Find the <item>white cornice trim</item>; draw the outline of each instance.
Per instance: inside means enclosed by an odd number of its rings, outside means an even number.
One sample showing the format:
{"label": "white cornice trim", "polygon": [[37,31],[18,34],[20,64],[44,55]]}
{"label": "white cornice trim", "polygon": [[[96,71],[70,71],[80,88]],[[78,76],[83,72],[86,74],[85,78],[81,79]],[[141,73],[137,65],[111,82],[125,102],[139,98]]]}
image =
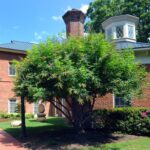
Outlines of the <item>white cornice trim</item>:
{"label": "white cornice trim", "polygon": [[116,16],[111,17],[104,21],[102,24],[103,29],[104,29],[109,25],[115,22],[126,21],[132,22],[136,24],[134,25],[137,25],[139,21],[139,18],[135,16],[127,14],[126,15],[122,15]]}
{"label": "white cornice trim", "polygon": [[142,47],[144,48],[133,48],[134,51],[150,51],[150,47],[144,47],[146,48]]}

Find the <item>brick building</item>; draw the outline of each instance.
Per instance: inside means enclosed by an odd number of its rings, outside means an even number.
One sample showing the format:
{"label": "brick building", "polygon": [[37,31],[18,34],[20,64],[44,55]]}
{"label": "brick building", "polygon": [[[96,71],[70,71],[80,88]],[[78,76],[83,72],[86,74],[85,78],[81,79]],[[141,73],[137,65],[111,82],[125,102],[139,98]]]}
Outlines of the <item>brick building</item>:
{"label": "brick building", "polygon": [[[21,61],[26,55],[26,50],[31,49],[34,44],[32,43],[23,42],[15,41],[11,41],[10,43],[4,44],[0,44],[0,112],[14,113],[16,106],[20,99],[16,97],[13,91],[13,81],[15,77],[15,69],[12,64],[12,60],[16,59]],[[139,61],[147,67],[148,72],[150,72],[150,44],[146,43],[136,42],[136,26],[138,23],[138,18],[134,16],[128,15],[122,15],[120,16],[115,16],[108,19],[104,21],[102,25],[105,31],[106,37],[108,40],[112,38],[116,44],[116,48],[118,51],[127,48],[131,48],[135,51],[136,59],[135,61]],[[66,12],[63,18],[66,25],[67,36],[84,36],[84,24],[85,16],[80,10],[73,9],[73,10]],[[115,96],[115,94],[108,94],[102,98],[98,98],[95,105],[95,109],[104,108],[111,108],[124,106],[126,105],[120,97]],[[150,88],[146,88],[144,94],[145,94],[142,99],[138,100],[134,100],[132,104],[136,106],[150,107],[150,93],[149,95]],[[51,106],[49,102],[45,102],[44,104],[46,108],[46,113],[49,115],[62,115],[55,108]],[[36,114],[37,112],[38,103],[31,103],[33,104],[26,103],[26,112]],[[64,100],[63,98],[62,102],[65,103]],[[150,73],[149,76],[150,78]]]}

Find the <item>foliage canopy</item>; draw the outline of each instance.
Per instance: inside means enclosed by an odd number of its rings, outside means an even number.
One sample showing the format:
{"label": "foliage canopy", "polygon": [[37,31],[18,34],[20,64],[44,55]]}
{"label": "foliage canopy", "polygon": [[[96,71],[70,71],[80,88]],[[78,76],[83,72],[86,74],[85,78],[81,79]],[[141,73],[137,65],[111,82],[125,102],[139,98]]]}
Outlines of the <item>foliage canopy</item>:
{"label": "foliage canopy", "polygon": [[[146,75],[144,69],[136,63],[134,61],[134,54],[131,50],[126,50],[117,52],[114,46],[105,40],[104,36],[101,34],[92,34],[85,37],[81,37],[75,38],[71,37],[66,40],[60,42],[59,40],[55,39],[48,39],[45,43],[41,43],[37,46],[34,46],[32,50],[29,50],[25,59],[17,64],[17,75],[15,83],[15,91],[18,96],[24,95],[29,101],[36,101],[40,99],[47,101],[53,102],[53,97],[62,98],[67,99],[68,97],[80,104],[90,103],[92,105],[94,100],[97,95],[103,96],[107,93],[113,93],[123,95],[123,96],[132,98],[138,93],[141,88]],[[70,104],[69,104],[72,110],[73,105]]]}

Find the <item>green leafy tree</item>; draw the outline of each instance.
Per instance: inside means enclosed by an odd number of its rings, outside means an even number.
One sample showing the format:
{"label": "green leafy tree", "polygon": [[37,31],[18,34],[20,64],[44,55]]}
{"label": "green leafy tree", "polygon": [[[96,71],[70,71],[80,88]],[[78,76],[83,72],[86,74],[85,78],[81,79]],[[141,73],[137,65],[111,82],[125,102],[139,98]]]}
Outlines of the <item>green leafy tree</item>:
{"label": "green leafy tree", "polygon": [[139,21],[139,25],[137,29],[138,33],[137,37],[138,41],[143,42],[147,42],[149,37],[150,31],[150,0],[95,0],[94,2],[90,3],[89,9],[88,10],[87,15],[90,19],[90,20],[86,25],[86,29],[97,33],[99,32],[103,32],[102,26],[102,22],[109,18],[109,17],[124,14],[128,14],[137,16],[140,20]]}
{"label": "green leafy tree", "polygon": [[[103,34],[92,34],[85,37],[71,38],[71,37],[66,40],[60,42],[59,40],[49,39],[44,43],[42,43],[37,46],[33,47],[33,50],[28,51],[27,56],[22,62],[18,62],[17,67],[17,75],[15,83],[15,90],[17,95],[27,98],[27,100],[32,102],[41,99],[44,101],[48,101],[55,107],[62,112],[65,116],[74,126],[78,128],[83,127],[86,121],[93,109],[94,104],[97,96],[103,96],[107,93],[114,93],[122,95],[131,98],[135,97],[141,88],[143,83],[145,79],[145,72],[143,68],[134,62],[134,56],[133,52],[128,50],[123,52],[118,53],[115,49],[115,47],[105,40]],[[62,105],[60,98],[64,98],[67,105]],[[64,108],[60,109],[56,103],[56,98],[59,104]]]}

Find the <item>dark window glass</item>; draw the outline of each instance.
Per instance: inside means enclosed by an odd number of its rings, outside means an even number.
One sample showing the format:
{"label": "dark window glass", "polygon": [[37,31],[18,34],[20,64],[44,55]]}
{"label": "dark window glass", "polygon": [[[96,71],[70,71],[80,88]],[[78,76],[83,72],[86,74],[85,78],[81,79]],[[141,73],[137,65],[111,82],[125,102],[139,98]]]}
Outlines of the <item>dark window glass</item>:
{"label": "dark window glass", "polygon": [[123,36],[123,25],[119,25],[121,26],[116,26],[116,35],[117,39],[124,37]]}
{"label": "dark window glass", "polygon": [[123,107],[130,106],[129,102],[123,99],[125,98],[116,96],[115,99],[115,107]]}

